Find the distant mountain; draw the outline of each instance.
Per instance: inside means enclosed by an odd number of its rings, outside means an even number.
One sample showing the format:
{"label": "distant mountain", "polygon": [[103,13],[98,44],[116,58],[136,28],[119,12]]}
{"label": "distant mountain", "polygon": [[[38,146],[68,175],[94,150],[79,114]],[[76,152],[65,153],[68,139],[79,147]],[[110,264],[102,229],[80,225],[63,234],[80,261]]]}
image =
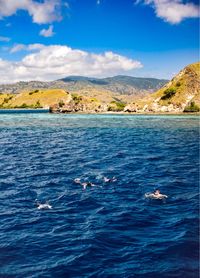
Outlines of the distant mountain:
{"label": "distant mountain", "polygon": [[174,78],[155,93],[147,96],[141,99],[139,99],[133,103],[126,106],[124,110],[131,112],[192,112],[196,112],[200,111],[200,62],[198,62],[187,66],[177,74]]}
{"label": "distant mountain", "polygon": [[104,78],[95,78],[79,76],[71,76],[58,80],[67,83],[68,85],[71,90],[79,90],[84,88],[93,87],[102,89],[110,91],[121,94],[126,94],[128,95],[135,94],[137,95],[143,92],[151,92],[156,90],[160,88],[169,81],[164,79],[147,78],[143,78],[128,76],[121,75],[112,77]]}
{"label": "distant mountain", "polygon": [[4,84],[0,85],[0,93],[8,93],[15,94],[25,90],[44,89],[63,89],[70,92],[80,91],[83,93],[89,91],[103,91],[110,92],[122,95],[126,95],[143,96],[149,93],[151,93],[157,90],[167,83],[167,80],[162,79],[148,78],[142,78],[127,76],[120,75],[112,77],[104,78],[95,78],[80,76],[70,76],[55,81],[49,82],[34,81],[26,82],[19,82],[12,84]]}

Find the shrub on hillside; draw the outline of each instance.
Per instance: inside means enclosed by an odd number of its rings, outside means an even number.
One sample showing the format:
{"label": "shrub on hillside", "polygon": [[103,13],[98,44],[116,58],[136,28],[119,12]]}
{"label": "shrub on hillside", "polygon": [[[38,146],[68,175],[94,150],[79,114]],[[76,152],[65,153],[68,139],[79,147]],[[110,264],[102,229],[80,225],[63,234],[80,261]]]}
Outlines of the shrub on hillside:
{"label": "shrub on hillside", "polygon": [[93,102],[97,102],[99,101],[95,98],[91,98],[90,101]]}
{"label": "shrub on hillside", "polygon": [[108,107],[108,111],[119,112],[124,110],[125,104],[122,102],[112,101]]}
{"label": "shrub on hillside", "polygon": [[34,90],[36,91],[32,91],[28,94],[31,95],[35,93],[38,93],[40,91],[38,90]]}
{"label": "shrub on hillside", "polygon": [[176,93],[176,89],[174,88],[169,88],[165,90],[164,93],[164,94],[161,98],[161,100],[165,100],[169,99],[175,95]]}
{"label": "shrub on hillside", "polygon": [[16,107],[17,108],[30,108],[28,107],[30,106],[25,103],[23,103],[23,104]]}
{"label": "shrub on hillside", "polygon": [[198,105],[197,106],[193,100],[192,102],[185,107],[184,112],[199,112],[200,111],[200,107]]}
{"label": "shrub on hillside", "polygon": [[3,103],[5,103],[5,104],[9,102],[13,97],[14,96],[10,96],[6,98],[5,97]]}
{"label": "shrub on hillside", "polygon": [[21,109],[19,108],[24,109],[29,109],[27,108],[32,109],[42,108],[42,106],[39,101],[39,100],[34,104],[28,104],[24,103],[20,105],[14,106],[14,108],[16,108]]}
{"label": "shrub on hillside", "polygon": [[180,87],[181,86],[181,82],[178,81],[176,84],[176,87]]}
{"label": "shrub on hillside", "polygon": [[34,108],[42,108],[42,105],[41,105],[39,100],[38,100],[35,105]]}
{"label": "shrub on hillside", "polygon": [[82,97],[77,95],[78,94],[72,94],[72,98],[74,102],[76,105],[79,104],[82,99]]}
{"label": "shrub on hillside", "polygon": [[64,101],[62,100],[60,100],[58,104],[60,108],[64,106]]}

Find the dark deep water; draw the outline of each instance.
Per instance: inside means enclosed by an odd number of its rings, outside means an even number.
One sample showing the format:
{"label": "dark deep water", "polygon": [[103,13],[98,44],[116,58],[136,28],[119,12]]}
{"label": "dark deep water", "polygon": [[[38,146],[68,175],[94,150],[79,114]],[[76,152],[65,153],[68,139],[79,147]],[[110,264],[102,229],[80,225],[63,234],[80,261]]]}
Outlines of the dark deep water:
{"label": "dark deep water", "polygon": [[[147,278],[168,277],[198,277],[198,214],[199,190],[198,186],[199,158],[199,116],[144,116],[90,115],[6,114],[0,116],[0,269],[0,277],[143,277]],[[166,202],[145,199],[144,194],[153,190],[155,187],[159,187],[163,193],[169,196]],[[78,177],[94,182],[97,186],[83,190],[81,186],[73,183],[73,179]],[[43,203],[48,200],[53,208],[48,210],[37,210],[36,199]],[[102,176],[110,177],[116,176],[118,180],[114,183],[103,183]]]}

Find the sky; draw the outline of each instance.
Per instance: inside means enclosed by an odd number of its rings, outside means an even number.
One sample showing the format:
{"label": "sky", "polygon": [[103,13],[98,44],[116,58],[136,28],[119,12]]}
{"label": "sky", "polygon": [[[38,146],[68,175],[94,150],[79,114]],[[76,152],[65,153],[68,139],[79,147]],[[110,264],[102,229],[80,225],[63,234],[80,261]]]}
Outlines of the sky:
{"label": "sky", "polygon": [[152,77],[170,79],[184,67],[199,60],[199,5],[197,0],[87,0],[0,0],[0,74],[1,78],[0,83],[10,83],[18,81],[41,80],[45,81],[59,79],[67,76],[74,75],[97,77],[104,77],[118,75],[128,75],[142,77]]}

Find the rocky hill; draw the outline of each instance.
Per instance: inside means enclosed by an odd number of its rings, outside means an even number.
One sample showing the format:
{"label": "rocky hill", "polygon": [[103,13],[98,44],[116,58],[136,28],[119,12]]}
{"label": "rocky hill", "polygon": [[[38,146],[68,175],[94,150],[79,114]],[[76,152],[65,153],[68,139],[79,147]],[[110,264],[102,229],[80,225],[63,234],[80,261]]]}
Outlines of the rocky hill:
{"label": "rocky hill", "polygon": [[93,78],[78,76],[71,76],[58,80],[50,82],[33,81],[27,82],[19,82],[12,84],[0,84],[0,93],[15,94],[20,93],[25,90],[30,91],[38,89],[61,89],[66,90],[70,92],[81,91],[91,91],[93,90],[98,91],[102,91],[113,92],[119,94],[128,95],[143,96],[156,90],[160,88],[167,83],[167,80],[158,79],[150,78],[140,78],[128,76],[118,76],[106,78]]}
{"label": "rocky hill", "polygon": [[60,81],[66,83],[69,91],[73,91],[85,89],[89,89],[93,88],[97,90],[104,90],[109,91],[120,94],[132,95],[141,96],[154,91],[160,88],[168,81],[163,79],[147,78],[142,78],[127,76],[120,75],[112,77],[104,78],[93,78],[78,76],[72,76],[61,79]]}
{"label": "rocky hill", "polygon": [[199,62],[187,66],[177,74],[174,78],[155,93],[149,95],[130,104],[125,107],[124,111],[131,112],[192,112],[198,112],[200,109],[200,64]]}

